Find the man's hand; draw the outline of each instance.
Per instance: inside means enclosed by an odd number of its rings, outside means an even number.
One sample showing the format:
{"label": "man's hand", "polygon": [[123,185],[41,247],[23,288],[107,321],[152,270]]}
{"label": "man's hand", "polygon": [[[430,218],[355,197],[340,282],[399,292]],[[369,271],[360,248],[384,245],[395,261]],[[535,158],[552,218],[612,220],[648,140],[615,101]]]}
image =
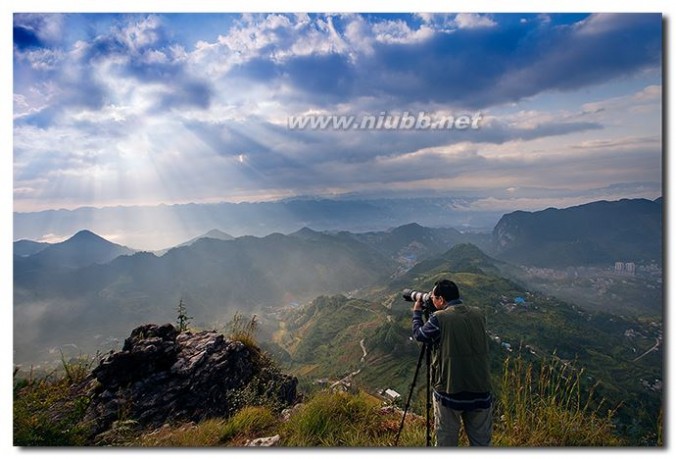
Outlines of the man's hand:
{"label": "man's hand", "polygon": [[423,311],[423,309],[422,305],[423,305],[422,301],[419,300],[415,302],[413,309],[413,311]]}

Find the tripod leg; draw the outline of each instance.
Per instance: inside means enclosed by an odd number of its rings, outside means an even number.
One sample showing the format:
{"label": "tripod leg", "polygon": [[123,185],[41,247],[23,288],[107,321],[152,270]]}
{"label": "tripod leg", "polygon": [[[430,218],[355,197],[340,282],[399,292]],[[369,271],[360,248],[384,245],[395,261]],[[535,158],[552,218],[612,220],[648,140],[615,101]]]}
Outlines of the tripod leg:
{"label": "tripod leg", "polygon": [[[423,356],[427,354],[427,345],[423,344],[419,355],[414,376],[410,389],[408,397],[400,425],[399,429],[396,436],[394,446],[398,446],[399,439],[404,426],[405,417],[409,408],[421,364],[422,362]],[[428,376],[429,374],[429,362],[428,364]],[[428,378],[428,384],[429,382],[429,376]]]}
{"label": "tripod leg", "polygon": [[426,445],[427,447],[431,446],[430,417],[431,401],[431,350],[429,346],[426,346],[426,364],[427,368],[426,387]]}

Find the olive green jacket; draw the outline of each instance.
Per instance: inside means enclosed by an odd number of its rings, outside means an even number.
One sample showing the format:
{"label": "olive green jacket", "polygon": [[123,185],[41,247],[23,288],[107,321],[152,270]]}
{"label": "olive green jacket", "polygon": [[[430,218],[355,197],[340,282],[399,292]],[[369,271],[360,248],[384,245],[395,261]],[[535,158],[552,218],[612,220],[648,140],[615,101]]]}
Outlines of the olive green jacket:
{"label": "olive green jacket", "polygon": [[431,366],[433,387],[437,392],[449,394],[464,392],[484,393],[491,391],[490,367],[488,349],[488,337],[486,331],[486,318],[479,308],[467,306],[463,304],[458,304],[434,313],[440,329],[440,338],[432,348],[432,359]]}

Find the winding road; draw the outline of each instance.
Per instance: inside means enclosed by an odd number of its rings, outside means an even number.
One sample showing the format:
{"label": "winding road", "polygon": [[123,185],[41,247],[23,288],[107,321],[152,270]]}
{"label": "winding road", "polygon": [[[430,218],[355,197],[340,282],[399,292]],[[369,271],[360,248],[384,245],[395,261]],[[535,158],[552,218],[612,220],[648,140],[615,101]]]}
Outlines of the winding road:
{"label": "winding road", "polygon": [[635,362],[642,358],[651,352],[655,351],[659,348],[660,342],[659,338],[656,338],[656,342],[655,345],[639,356],[632,360],[632,362]]}

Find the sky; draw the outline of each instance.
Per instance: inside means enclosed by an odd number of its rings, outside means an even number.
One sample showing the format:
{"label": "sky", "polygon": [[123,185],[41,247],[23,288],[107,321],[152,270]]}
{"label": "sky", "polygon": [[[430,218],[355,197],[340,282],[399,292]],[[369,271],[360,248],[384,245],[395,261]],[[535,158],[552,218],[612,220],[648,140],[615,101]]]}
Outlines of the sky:
{"label": "sky", "polygon": [[[142,13],[13,13],[13,208],[20,212],[88,206],[153,205],[162,203],[266,201],[299,196],[346,197],[405,197],[435,195],[470,197],[476,209],[523,210],[568,206],[602,199],[639,198],[654,199],[662,195],[662,19],[660,14],[438,13],[321,14],[315,13]],[[473,116],[477,126],[443,129],[291,129],[289,120],[315,116],[378,117],[423,114],[432,118]]]}

